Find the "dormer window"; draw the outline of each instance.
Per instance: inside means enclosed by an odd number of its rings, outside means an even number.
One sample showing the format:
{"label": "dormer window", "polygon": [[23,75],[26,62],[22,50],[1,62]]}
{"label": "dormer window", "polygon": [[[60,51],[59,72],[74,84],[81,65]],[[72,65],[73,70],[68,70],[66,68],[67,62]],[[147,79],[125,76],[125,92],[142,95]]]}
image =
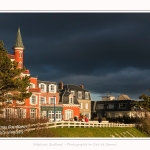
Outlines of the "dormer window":
{"label": "dormer window", "polygon": [[89,93],[87,92],[85,92],[85,99],[89,99]]}
{"label": "dormer window", "polygon": [[82,92],[80,91],[78,91],[78,98],[82,99]]}
{"label": "dormer window", "polygon": [[74,101],[73,97],[69,97],[69,103],[74,103]]}
{"label": "dormer window", "polygon": [[75,91],[71,91],[71,93],[74,97],[75,94]]}
{"label": "dormer window", "polygon": [[40,89],[41,87],[41,92],[46,92],[46,85],[44,83],[40,83],[39,86]]}

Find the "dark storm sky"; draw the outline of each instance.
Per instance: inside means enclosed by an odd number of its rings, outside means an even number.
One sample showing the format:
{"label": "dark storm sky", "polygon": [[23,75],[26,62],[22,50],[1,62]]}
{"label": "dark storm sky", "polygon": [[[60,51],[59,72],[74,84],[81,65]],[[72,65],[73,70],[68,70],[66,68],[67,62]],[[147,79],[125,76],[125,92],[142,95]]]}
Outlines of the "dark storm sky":
{"label": "dark storm sky", "polygon": [[150,82],[150,13],[0,13],[0,39],[4,41],[5,45],[9,53],[13,53],[12,47],[15,41],[17,31],[19,26],[20,28],[22,37],[25,48],[24,52],[25,56],[25,67],[30,70],[31,76],[37,76],[41,80],[47,80],[57,82],[61,81],[65,84],[77,84],[75,85],[83,84],[86,90],[90,90],[93,98],[93,100],[101,100],[100,96],[104,95],[109,91],[110,96],[111,95],[117,96],[121,94],[127,94],[132,99],[137,99],[143,93],[149,94]]}

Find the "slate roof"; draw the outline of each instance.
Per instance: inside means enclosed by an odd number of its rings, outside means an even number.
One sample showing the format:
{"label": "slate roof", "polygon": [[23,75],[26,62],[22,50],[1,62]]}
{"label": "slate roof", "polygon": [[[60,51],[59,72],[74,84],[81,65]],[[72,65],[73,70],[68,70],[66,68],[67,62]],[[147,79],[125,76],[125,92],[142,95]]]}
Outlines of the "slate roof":
{"label": "slate roof", "polygon": [[67,90],[79,91],[90,92],[88,90],[84,89],[83,90],[80,86],[69,84],[65,85],[64,84],[64,88]]}
{"label": "slate roof", "polygon": [[[65,84],[67,85],[64,85],[62,90],[60,90],[60,102],[62,102],[64,104],[68,104],[69,100],[69,98],[68,98],[71,93],[71,91],[73,91],[77,92],[78,91],[89,92],[89,90],[84,89],[79,86],[70,84]],[[75,93],[74,102],[74,104],[79,104],[79,103],[77,99],[77,93]]]}
{"label": "slate roof", "polygon": [[23,44],[21,35],[20,28],[18,28],[18,32],[17,33],[15,42],[13,48],[12,46],[13,50],[15,47],[20,47],[24,49],[24,45]]}

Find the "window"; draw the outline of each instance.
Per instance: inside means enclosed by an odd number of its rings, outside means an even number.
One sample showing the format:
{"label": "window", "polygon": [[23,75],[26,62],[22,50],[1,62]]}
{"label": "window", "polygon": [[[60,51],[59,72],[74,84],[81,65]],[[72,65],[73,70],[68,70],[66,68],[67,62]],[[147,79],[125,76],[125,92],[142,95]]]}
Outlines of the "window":
{"label": "window", "polygon": [[47,118],[47,111],[41,111],[41,118],[44,118],[42,119]]}
{"label": "window", "polygon": [[65,120],[69,120],[69,119],[73,118],[73,110],[65,110]]}
{"label": "window", "polygon": [[69,103],[74,103],[74,101],[73,97],[69,97]]}
{"label": "window", "polygon": [[50,121],[54,121],[54,119],[57,121],[61,121],[62,117],[61,111],[55,111],[55,119],[54,116],[54,111],[48,111],[48,119],[49,117]]}
{"label": "window", "polygon": [[22,54],[24,53],[20,52],[19,53],[19,57],[22,58]]}
{"label": "window", "polygon": [[89,99],[89,93],[87,92],[85,92],[85,99]]}
{"label": "window", "polygon": [[56,105],[56,102],[55,97],[50,97],[49,102],[50,104],[54,104],[54,100]]}
{"label": "window", "polygon": [[35,88],[35,84],[31,83],[30,82],[29,88]]}
{"label": "window", "polygon": [[5,112],[4,116],[5,114],[5,118],[14,118],[15,112],[16,111],[12,108],[7,108],[3,111]]}
{"label": "window", "polygon": [[83,109],[83,103],[80,103],[80,109]]}
{"label": "window", "polygon": [[97,107],[97,109],[103,109],[104,108],[104,104],[98,104]]}
{"label": "window", "polygon": [[85,109],[88,109],[88,103],[85,104]]}
{"label": "window", "polygon": [[40,97],[40,102],[41,104],[45,104],[46,102],[45,101],[45,97]]}
{"label": "window", "polygon": [[114,104],[108,104],[108,109],[114,109]]}
{"label": "window", "polygon": [[35,119],[36,117],[36,109],[30,109],[30,117],[31,119]]}
{"label": "window", "polygon": [[44,84],[40,84],[41,92],[45,92],[45,85]]}
{"label": "window", "polygon": [[78,94],[78,98],[82,99],[82,92],[79,91]]}
{"label": "window", "polygon": [[7,94],[6,96],[7,98],[6,103],[8,104],[12,104],[13,102],[12,98],[12,94]]}
{"label": "window", "polygon": [[22,62],[20,60],[19,65],[19,67],[22,67]]}
{"label": "window", "polygon": [[20,118],[26,118],[26,109],[17,109],[17,117]]}
{"label": "window", "polygon": [[125,109],[127,105],[128,104],[120,103],[119,106],[120,109]]}
{"label": "window", "polygon": [[71,93],[74,97],[75,93],[74,90],[73,92],[72,90]]}
{"label": "window", "polygon": [[56,90],[56,85],[52,84],[50,84],[49,87],[49,91],[53,93],[57,92],[56,91],[55,88]]}
{"label": "window", "polygon": [[37,97],[34,95],[33,94],[30,98],[30,104],[37,104]]}

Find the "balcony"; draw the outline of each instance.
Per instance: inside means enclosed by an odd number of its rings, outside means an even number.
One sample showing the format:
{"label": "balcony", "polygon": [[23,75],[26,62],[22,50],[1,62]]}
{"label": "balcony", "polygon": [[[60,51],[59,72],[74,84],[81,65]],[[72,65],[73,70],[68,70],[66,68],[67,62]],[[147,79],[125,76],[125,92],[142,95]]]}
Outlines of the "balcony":
{"label": "balcony", "polygon": [[36,92],[40,93],[41,91],[41,89],[39,88],[29,88],[29,91],[32,92]]}

